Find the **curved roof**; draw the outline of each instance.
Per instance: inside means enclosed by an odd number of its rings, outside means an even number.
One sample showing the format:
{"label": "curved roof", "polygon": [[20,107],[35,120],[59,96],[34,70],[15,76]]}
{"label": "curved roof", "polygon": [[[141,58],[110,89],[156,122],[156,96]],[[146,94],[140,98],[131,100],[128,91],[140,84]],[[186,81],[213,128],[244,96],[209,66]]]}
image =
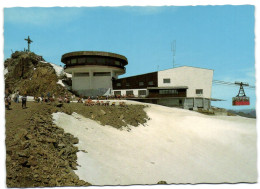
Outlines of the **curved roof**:
{"label": "curved roof", "polygon": [[61,61],[64,62],[64,59],[71,57],[80,56],[102,56],[107,57],[120,59],[124,61],[126,65],[127,64],[128,64],[127,58],[125,56],[114,53],[99,51],[76,51],[74,52],[70,52],[62,55]]}

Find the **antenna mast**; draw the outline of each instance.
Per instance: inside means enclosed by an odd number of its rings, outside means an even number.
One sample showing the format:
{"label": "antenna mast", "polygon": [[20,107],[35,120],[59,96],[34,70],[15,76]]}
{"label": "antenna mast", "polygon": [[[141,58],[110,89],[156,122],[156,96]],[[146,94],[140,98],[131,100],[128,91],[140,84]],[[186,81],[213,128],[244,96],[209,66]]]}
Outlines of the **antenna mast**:
{"label": "antenna mast", "polygon": [[176,40],[173,40],[172,44],[171,45],[171,49],[173,56],[173,69],[175,66],[175,60],[176,46]]}

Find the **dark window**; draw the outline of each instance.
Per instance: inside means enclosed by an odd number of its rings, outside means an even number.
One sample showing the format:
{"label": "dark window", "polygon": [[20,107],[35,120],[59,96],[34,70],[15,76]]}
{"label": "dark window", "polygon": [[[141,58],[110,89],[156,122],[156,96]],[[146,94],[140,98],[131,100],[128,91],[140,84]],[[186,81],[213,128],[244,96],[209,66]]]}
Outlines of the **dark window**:
{"label": "dark window", "polygon": [[203,89],[196,89],[196,94],[203,94]]}
{"label": "dark window", "polygon": [[150,81],[149,80],[148,85],[152,86],[150,85],[154,85],[153,81]]}
{"label": "dark window", "polygon": [[72,62],[69,60],[67,60],[67,64],[70,64]]}
{"label": "dark window", "polygon": [[104,64],[105,62],[105,58],[98,58],[97,60],[97,64],[98,63]]}
{"label": "dark window", "polygon": [[133,90],[128,90],[130,91],[126,91],[126,95],[133,95]]}
{"label": "dark window", "polygon": [[159,94],[178,94],[178,90],[171,89],[169,90],[159,90]]}
{"label": "dark window", "polygon": [[115,61],[115,65],[119,65],[120,67],[120,62],[119,61]]}
{"label": "dark window", "polygon": [[89,73],[87,72],[82,72],[80,73],[74,73],[74,77],[88,77],[89,75]]}
{"label": "dark window", "polygon": [[114,95],[121,95],[121,91],[114,91]]}
{"label": "dark window", "polygon": [[77,63],[77,59],[71,59],[71,64],[73,64]]}
{"label": "dark window", "polygon": [[96,62],[95,59],[96,58],[87,58],[87,63],[88,63],[92,64]]}
{"label": "dark window", "polygon": [[87,58],[82,57],[80,58],[78,58],[78,62],[79,64],[84,63],[85,63],[86,59]]}
{"label": "dark window", "polygon": [[112,74],[109,72],[94,72],[94,74],[92,75],[97,76],[110,76]]}
{"label": "dark window", "polygon": [[146,90],[138,90],[138,94],[139,96],[142,95],[146,95]]}
{"label": "dark window", "polygon": [[130,83],[126,83],[126,86],[129,87],[130,85]]}
{"label": "dark window", "polygon": [[168,77],[167,79],[163,79],[163,83],[170,83],[170,79]]}
{"label": "dark window", "polygon": [[139,86],[144,86],[144,82],[139,82]]}
{"label": "dark window", "polygon": [[121,83],[117,83],[116,86],[119,87],[121,86]]}

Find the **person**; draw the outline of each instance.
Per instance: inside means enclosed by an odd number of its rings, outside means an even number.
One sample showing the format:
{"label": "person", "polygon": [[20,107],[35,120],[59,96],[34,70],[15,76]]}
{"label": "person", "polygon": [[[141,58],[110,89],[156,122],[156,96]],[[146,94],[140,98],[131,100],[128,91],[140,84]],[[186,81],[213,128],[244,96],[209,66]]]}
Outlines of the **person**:
{"label": "person", "polygon": [[22,97],[22,107],[23,109],[26,108],[27,95],[25,93]]}
{"label": "person", "polygon": [[5,99],[5,106],[6,110],[10,110],[10,106],[9,108],[10,105],[8,97],[5,97],[4,101]]}
{"label": "person", "polygon": [[51,95],[49,91],[47,94],[46,102],[49,102],[50,101],[50,97]]}
{"label": "person", "polygon": [[15,94],[15,97],[16,103],[19,103],[19,90],[17,90]]}

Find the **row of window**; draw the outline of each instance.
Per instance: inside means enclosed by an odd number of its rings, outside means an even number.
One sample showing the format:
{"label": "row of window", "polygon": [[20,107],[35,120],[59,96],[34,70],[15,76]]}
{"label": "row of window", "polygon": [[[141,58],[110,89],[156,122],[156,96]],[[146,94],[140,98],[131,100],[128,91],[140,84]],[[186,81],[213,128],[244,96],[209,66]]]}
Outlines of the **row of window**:
{"label": "row of window", "polygon": [[[154,84],[154,82],[153,81],[149,81],[148,84],[149,86],[153,86]],[[144,82],[141,81],[141,83],[140,81],[138,85],[140,86],[144,86]],[[117,83],[116,85],[117,87],[121,87],[122,86],[121,83]],[[130,85],[130,83],[126,83],[126,87],[129,87]]]}
{"label": "row of window", "polygon": [[171,89],[169,90],[159,90],[159,94],[178,94],[178,90]]}
{"label": "row of window", "polygon": [[[147,91],[145,90],[138,90],[138,96],[142,96],[147,94]],[[132,95],[134,95],[133,90],[127,90],[126,93],[127,96]],[[114,91],[114,95],[121,95],[121,91]]]}
{"label": "row of window", "polygon": [[66,61],[67,64],[82,64],[86,63],[93,64],[98,63],[103,64],[107,63],[110,64],[114,64],[119,66],[123,66],[123,64],[119,61],[111,59],[105,58],[101,58],[85,57],[82,57],[78,58],[73,58]]}
{"label": "row of window", "polygon": [[[74,73],[74,77],[88,77],[89,76],[89,72],[76,72],[78,73]],[[111,72],[95,72],[94,71],[93,76],[111,76]]]}

